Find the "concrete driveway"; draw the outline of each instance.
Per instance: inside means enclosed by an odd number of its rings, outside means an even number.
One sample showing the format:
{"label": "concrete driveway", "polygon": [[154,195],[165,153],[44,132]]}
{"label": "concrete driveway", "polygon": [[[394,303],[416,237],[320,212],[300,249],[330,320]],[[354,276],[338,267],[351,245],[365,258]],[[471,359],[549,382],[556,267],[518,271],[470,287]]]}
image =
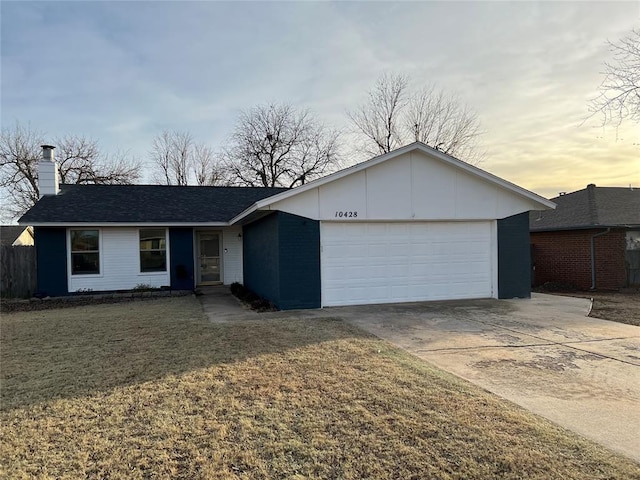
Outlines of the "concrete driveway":
{"label": "concrete driveway", "polygon": [[536,294],[529,300],[491,300],[440,302],[331,308],[316,312],[341,318],[397,345],[417,356],[576,432],[630,457],[640,461],[640,327],[621,324],[587,317],[589,301],[583,299]]}

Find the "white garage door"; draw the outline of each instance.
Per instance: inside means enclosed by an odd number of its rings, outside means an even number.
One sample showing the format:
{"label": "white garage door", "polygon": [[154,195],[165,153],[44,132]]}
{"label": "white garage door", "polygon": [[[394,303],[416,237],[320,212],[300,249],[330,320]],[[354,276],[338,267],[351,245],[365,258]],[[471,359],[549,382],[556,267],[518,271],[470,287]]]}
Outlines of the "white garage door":
{"label": "white garage door", "polygon": [[322,306],[330,306],[473,298],[492,297],[492,222],[417,222],[395,223],[353,223],[321,222],[321,256]]}

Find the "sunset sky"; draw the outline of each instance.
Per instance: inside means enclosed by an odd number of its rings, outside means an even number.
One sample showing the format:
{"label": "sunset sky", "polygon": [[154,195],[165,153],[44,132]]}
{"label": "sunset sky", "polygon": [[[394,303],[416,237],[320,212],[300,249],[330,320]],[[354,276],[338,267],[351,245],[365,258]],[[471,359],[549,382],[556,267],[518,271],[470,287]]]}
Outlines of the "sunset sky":
{"label": "sunset sky", "polygon": [[478,113],[484,132],[482,143],[488,154],[479,167],[547,197],[583,188],[588,184],[640,187],[640,124],[624,123],[618,129],[600,126],[600,118],[587,119],[589,99],[596,96],[604,61],[611,59],[606,40],[616,41],[640,25],[640,2],[512,2],[381,3],[239,2],[1,2],[1,117],[3,129],[19,121],[46,133],[49,138],[71,133],[96,138],[105,151],[125,150],[145,161],[154,136],[165,129],[191,132],[196,140],[219,149],[231,132],[240,111],[266,102],[286,102],[313,111],[325,124],[346,129],[349,125],[346,112],[360,104],[381,73],[403,73],[417,85],[435,84],[455,94]]}

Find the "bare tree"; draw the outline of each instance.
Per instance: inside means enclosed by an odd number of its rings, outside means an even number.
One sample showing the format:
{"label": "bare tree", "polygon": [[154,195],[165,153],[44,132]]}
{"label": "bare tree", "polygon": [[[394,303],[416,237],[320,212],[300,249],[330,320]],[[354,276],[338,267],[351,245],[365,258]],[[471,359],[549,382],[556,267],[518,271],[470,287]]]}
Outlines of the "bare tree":
{"label": "bare tree", "polygon": [[211,185],[219,185],[224,183],[224,172],[217,160],[212,149],[205,145],[195,143],[190,133],[174,131],[164,131],[154,138],[150,155],[152,162],[156,168],[153,174],[154,181],[159,184],[170,185],[186,185],[195,184],[200,186]]}
{"label": "bare tree", "polygon": [[477,143],[481,132],[480,123],[476,114],[467,106],[461,103],[458,98],[432,86],[425,87],[417,91],[411,91],[408,78],[402,75],[384,74],[377,82],[375,86],[368,94],[368,100],[356,109],[348,114],[356,130],[364,140],[363,150],[370,155],[383,154],[414,141],[420,141],[443,152],[471,163],[476,163],[483,157]]}
{"label": "bare tree", "polygon": [[[6,207],[15,216],[21,215],[39,199],[38,178],[38,164],[42,156],[40,145],[44,143],[44,134],[32,129],[30,125],[24,126],[17,122],[14,127],[3,129],[0,139],[0,186],[10,204]],[[54,140],[52,143],[57,146],[56,157],[59,167],[60,182],[78,184],[131,184],[139,179],[141,166],[138,161],[128,158],[126,154],[118,153],[110,157],[100,152],[97,142],[80,136],[68,135]]]}
{"label": "bare tree", "polygon": [[626,119],[640,123],[640,28],[637,28],[617,43],[608,42],[614,61],[605,63],[604,79],[599,88],[600,93],[596,98],[592,99],[589,108],[591,115],[602,114],[602,125],[612,124],[618,127]]}
{"label": "bare tree", "polygon": [[140,162],[130,160],[124,152],[117,152],[110,155],[101,153],[96,141],[81,137],[68,135],[56,140],[56,160],[59,166],[60,182],[68,184],[132,184],[140,178]]}
{"label": "bare tree", "polygon": [[228,147],[224,150],[223,155],[231,182],[239,185],[272,187],[276,186],[291,187],[303,184],[330,172],[337,167],[339,155],[339,132],[325,128],[305,110],[297,110],[289,104],[271,104],[253,108],[241,114]]}
{"label": "bare tree", "polygon": [[354,111],[349,113],[350,118],[358,130],[362,133],[369,143],[376,146],[372,149],[368,148],[367,153],[374,155],[387,153],[402,145],[403,137],[401,130],[401,117],[403,109],[408,103],[407,96],[408,80],[405,76],[384,74],[376,83],[375,87],[368,93],[368,101],[360,106]]}
{"label": "bare tree", "polygon": [[188,185],[191,167],[190,156],[193,145],[192,135],[187,132],[174,132],[164,131],[154,138],[150,154],[153,162],[160,169],[153,172],[155,183],[169,185]]}
{"label": "bare tree", "polygon": [[192,167],[196,185],[201,186],[209,186],[224,185],[227,183],[226,172],[217,160],[215,153],[210,147],[202,144],[197,144],[193,146],[192,157]]}
{"label": "bare tree", "polygon": [[482,155],[477,146],[477,140],[481,132],[478,117],[468,106],[461,103],[456,96],[447,94],[441,90],[437,90],[433,85],[420,90],[411,97],[404,115],[402,129],[404,136],[412,141],[419,141],[435,148],[443,152],[471,163],[476,163],[481,159]]}
{"label": "bare tree", "polygon": [[17,122],[13,129],[2,129],[0,140],[0,185],[9,204],[3,206],[3,210],[14,216],[20,215],[37,202],[39,194],[37,175],[37,164],[42,155],[40,145],[44,144],[42,134],[31,129],[30,125],[24,126]]}

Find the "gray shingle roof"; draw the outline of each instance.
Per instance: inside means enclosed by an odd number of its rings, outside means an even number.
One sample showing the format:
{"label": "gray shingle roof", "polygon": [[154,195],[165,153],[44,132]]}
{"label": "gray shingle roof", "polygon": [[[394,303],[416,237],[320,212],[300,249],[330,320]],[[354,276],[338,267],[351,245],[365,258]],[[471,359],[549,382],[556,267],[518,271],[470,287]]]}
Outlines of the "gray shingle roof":
{"label": "gray shingle roof", "polygon": [[257,201],[287,190],[283,188],[227,187],[171,186],[149,185],[62,185],[59,195],[44,197],[18,220],[22,224],[83,222],[90,223],[193,223],[227,222]]}
{"label": "gray shingle roof", "polygon": [[582,229],[597,227],[605,227],[628,226],[635,227],[640,226],[640,189],[612,187],[598,187],[590,184],[587,188],[551,199],[557,205],[556,209],[539,212],[535,211],[530,212],[530,231]]}

